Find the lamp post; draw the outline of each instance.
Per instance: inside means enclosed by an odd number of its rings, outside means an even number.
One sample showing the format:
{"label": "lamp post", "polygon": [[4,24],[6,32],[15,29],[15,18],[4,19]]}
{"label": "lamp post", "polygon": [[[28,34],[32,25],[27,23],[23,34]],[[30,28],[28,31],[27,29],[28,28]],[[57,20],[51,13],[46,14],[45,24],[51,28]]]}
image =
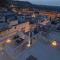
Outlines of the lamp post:
{"label": "lamp post", "polygon": [[54,48],[56,48],[58,44],[57,45],[57,41],[53,40],[52,42],[51,40],[51,46]]}
{"label": "lamp post", "polygon": [[31,41],[30,36],[31,34],[29,30],[29,38],[27,46],[29,49],[31,46]]}

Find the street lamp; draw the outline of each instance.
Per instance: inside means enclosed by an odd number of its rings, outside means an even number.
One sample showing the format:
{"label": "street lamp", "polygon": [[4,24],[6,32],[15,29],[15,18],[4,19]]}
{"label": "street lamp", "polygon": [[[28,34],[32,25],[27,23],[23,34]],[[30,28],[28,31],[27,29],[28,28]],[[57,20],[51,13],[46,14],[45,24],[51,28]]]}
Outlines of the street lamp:
{"label": "street lamp", "polygon": [[27,46],[29,49],[31,46],[30,41],[29,39]]}
{"label": "street lamp", "polygon": [[9,38],[8,40],[7,38],[6,43],[8,43],[8,44],[12,42]]}
{"label": "street lamp", "polygon": [[27,46],[29,49],[31,45],[30,42],[30,30],[29,32],[29,40]]}
{"label": "street lamp", "polygon": [[29,30],[29,40],[27,46],[29,49],[31,47],[32,43],[31,44],[32,40],[30,39],[31,37],[30,38],[31,33]]}
{"label": "street lamp", "polygon": [[55,41],[51,41],[51,45],[53,48],[57,47],[57,41],[53,40]]}

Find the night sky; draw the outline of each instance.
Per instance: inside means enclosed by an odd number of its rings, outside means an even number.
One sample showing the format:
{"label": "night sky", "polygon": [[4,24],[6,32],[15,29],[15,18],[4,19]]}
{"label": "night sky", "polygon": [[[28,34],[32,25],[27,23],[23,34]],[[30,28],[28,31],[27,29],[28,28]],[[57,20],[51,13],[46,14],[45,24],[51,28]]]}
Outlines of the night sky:
{"label": "night sky", "polygon": [[56,6],[60,6],[60,0],[18,0],[21,1],[28,1],[34,4],[45,5],[51,5]]}

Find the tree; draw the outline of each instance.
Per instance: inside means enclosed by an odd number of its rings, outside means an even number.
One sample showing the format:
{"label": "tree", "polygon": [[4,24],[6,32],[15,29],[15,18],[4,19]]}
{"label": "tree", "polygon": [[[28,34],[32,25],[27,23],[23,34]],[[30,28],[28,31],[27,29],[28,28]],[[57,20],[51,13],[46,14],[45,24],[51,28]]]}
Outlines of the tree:
{"label": "tree", "polygon": [[37,58],[31,55],[25,60],[37,60]]}
{"label": "tree", "polygon": [[8,7],[9,5],[9,1],[11,0],[0,0],[0,7]]}

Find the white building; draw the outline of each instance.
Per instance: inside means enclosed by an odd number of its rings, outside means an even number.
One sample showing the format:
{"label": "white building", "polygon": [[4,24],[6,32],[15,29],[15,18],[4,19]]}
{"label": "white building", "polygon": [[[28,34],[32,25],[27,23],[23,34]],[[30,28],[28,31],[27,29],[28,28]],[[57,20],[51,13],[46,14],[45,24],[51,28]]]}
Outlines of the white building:
{"label": "white building", "polygon": [[8,15],[6,19],[7,19],[7,23],[9,24],[9,27],[11,27],[18,24],[18,21],[16,16],[14,15]]}

